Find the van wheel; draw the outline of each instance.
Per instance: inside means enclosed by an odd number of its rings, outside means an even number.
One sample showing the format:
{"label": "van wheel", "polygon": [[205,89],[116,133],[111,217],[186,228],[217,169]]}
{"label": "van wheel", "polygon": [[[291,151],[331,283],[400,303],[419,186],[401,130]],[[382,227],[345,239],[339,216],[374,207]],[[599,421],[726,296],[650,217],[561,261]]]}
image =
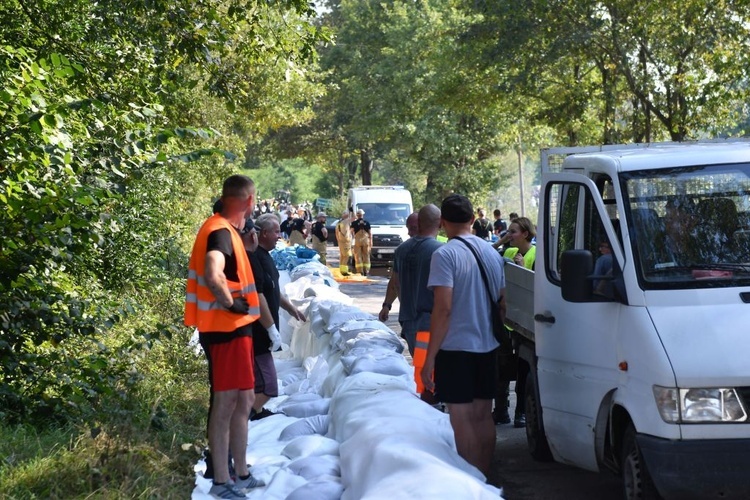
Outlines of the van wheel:
{"label": "van wheel", "polygon": [[638,499],[647,500],[657,500],[661,498],[657,491],[648,471],[639,447],[636,440],[636,431],[631,423],[624,434],[621,461],[621,471],[623,482],[623,490],[625,500],[634,500]]}
{"label": "van wheel", "polygon": [[541,462],[548,462],[553,460],[553,458],[546,436],[541,418],[541,409],[536,396],[537,392],[536,388],[537,384],[535,378],[529,373],[527,381],[525,399],[526,428],[527,445],[532,458]]}

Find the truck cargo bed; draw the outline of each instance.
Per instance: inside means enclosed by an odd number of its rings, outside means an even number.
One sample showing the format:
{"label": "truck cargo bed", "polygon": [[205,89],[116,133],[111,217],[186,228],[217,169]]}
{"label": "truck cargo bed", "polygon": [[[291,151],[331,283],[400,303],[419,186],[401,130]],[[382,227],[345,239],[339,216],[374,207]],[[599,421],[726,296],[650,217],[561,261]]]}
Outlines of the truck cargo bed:
{"label": "truck cargo bed", "polygon": [[534,317],[534,272],[518,265],[506,262],[504,269],[506,282],[505,294],[506,300],[506,312],[505,323],[517,332],[533,341],[535,324]]}

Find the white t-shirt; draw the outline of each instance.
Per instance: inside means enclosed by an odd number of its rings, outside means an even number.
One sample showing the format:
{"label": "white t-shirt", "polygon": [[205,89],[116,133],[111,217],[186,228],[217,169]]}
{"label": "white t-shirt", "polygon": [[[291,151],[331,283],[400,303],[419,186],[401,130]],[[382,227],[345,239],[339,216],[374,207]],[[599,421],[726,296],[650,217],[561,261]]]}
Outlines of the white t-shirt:
{"label": "white t-shirt", "polygon": [[[463,242],[453,238],[432,255],[428,288],[433,289],[438,286],[453,288],[451,313],[448,330],[441,349],[446,350],[485,353],[497,348],[499,344],[493,336],[489,299],[476,258]],[[488,242],[473,235],[460,235],[473,247],[480,257],[488,278],[494,301],[498,299],[500,290],[504,288],[505,284],[502,258]]]}

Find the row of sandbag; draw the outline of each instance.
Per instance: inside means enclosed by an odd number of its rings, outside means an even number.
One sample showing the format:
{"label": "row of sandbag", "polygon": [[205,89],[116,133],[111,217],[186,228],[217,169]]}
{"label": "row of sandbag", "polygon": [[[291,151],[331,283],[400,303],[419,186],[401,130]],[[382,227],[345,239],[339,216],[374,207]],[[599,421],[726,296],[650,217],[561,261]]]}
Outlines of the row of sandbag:
{"label": "row of sandbag", "polygon": [[[378,498],[497,498],[500,490],[484,483],[484,476],[456,454],[453,434],[447,415],[422,402],[416,394],[412,368],[403,356],[403,344],[396,334],[380,321],[352,304],[352,299],[339,291],[326,274],[325,266],[310,262],[303,273],[298,270],[294,278],[282,272],[283,290],[293,303],[306,313],[307,322],[282,321],[281,333],[289,347],[275,355],[281,395],[265,406],[271,410],[284,413],[250,423],[248,457],[254,475],[266,482],[268,486],[248,492],[248,498],[322,500]],[[207,491],[211,484],[199,476],[197,490]]]}

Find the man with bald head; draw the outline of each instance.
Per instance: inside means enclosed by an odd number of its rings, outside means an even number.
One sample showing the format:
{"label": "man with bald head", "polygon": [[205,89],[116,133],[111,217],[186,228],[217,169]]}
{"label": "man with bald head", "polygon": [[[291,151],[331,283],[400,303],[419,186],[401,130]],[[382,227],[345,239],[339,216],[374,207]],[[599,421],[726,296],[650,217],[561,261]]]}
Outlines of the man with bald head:
{"label": "man with bald head", "polygon": [[393,301],[398,298],[400,303],[399,312],[399,321],[402,327],[401,334],[406,341],[410,352],[413,357],[417,332],[429,330],[433,299],[432,291],[428,290],[427,283],[432,254],[442,245],[436,238],[440,225],[440,209],[433,204],[429,204],[409,216],[406,221],[407,227],[416,222],[416,235],[404,242],[396,249],[394,257],[394,267],[388,284],[384,303],[379,315],[380,321],[387,321]]}
{"label": "man with bald head", "polygon": [[409,237],[415,237],[418,233],[418,212],[412,212],[407,218],[405,223],[407,231]]}

